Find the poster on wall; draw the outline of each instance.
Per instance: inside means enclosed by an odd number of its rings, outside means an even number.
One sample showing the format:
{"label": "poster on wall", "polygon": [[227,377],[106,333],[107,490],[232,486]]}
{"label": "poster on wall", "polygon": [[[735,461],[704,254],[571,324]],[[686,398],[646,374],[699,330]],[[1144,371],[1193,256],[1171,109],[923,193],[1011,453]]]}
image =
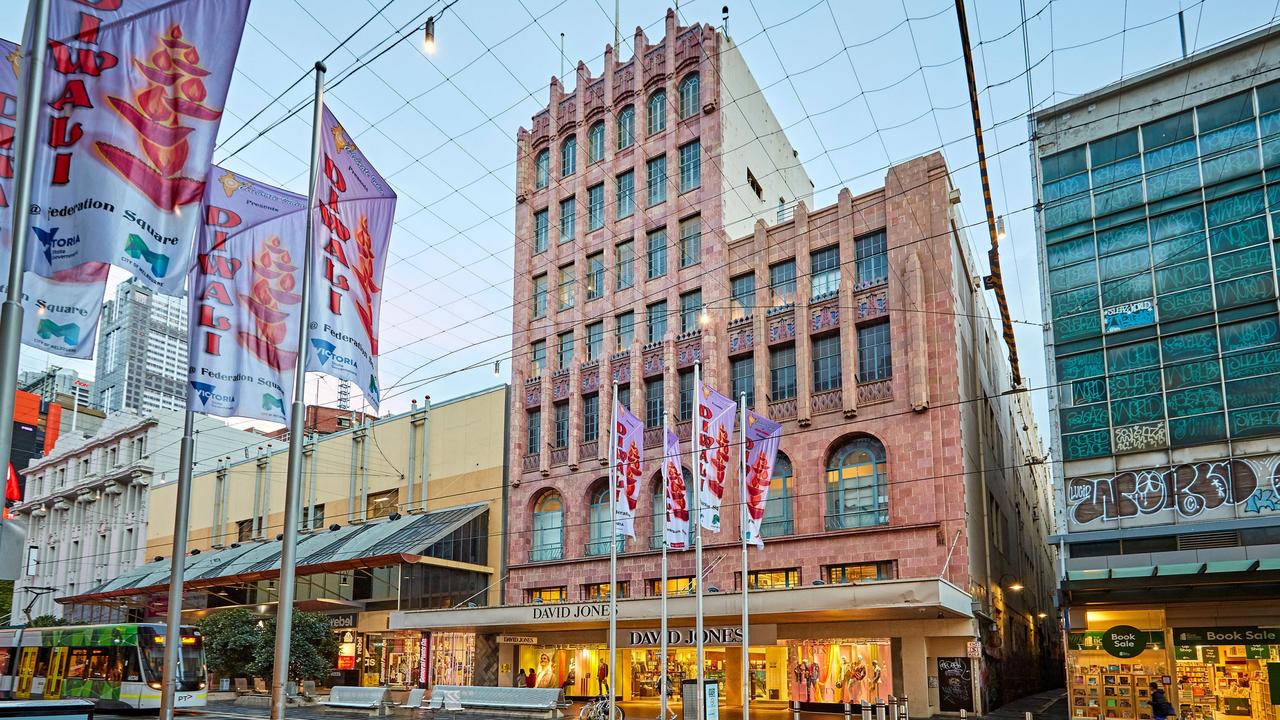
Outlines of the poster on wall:
{"label": "poster on wall", "polygon": [[972,680],[971,661],[968,657],[939,657],[937,662],[939,693],[939,709],[943,712],[975,711]]}

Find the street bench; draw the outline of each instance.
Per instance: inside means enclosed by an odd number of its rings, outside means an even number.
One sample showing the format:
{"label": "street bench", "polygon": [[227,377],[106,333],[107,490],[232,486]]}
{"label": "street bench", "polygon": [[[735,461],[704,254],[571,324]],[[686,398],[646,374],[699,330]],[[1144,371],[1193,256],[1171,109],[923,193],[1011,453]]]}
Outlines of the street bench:
{"label": "street bench", "polygon": [[452,686],[436,685],[426,705],[428,716],[434,720],[460,720],[479,717],[494,720],[553,720],[564,717],[563,710],[567,706],[561,688],[527,688]]}
{"label": "street bench", "polygon": [[398,706],[399,709],[410,710],[415,710],[422,705],[426,691],[421,688],[415,688],[410,690],[408,696],[404,702]]}
{"label": "street bench", "polygon": [[387,689],[375,687],[334,686],[330,691],[329,697],[317,703],[327,710],[339,710],[344,711],[361,710],[368,711],[372,714],[380,714],[387,703]]}

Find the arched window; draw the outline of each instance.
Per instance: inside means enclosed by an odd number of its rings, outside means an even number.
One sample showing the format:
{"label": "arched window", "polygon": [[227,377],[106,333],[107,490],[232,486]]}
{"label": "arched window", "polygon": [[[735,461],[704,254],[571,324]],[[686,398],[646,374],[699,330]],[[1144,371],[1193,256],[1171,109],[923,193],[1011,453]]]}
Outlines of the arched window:
{"label": "arched window", "polygon": [[535,189],[542,189],[547,187],[549,183],[550,167],[549,149],[544,149],[536,155],[535,166]]}
{"label": "arched window", "polygon": [[569,136],[563,143],[561,149],[561,165],[562,177],[566,177],[572,175],[576,170],[576,136]]}
{"label": "arched window", "polygon": [[826,493],[827,502],[826,529],[853,528],[888,524],[887,470],[883,445],[876,439],[869,437],[860,437],[845,442],[832,453],[827,464]]}
{"label": "arched window", "polygon": [[699,112],[701,106],[700,99],[700,81],[699,76],[696,72],[688,75],[679,83],[679,114],[681,120],[691,117]]}
{"label": "arched window", "polygon": [[588,133],[588,160],[589,164],[600,162],[604,156],[605,130],[603,120],[592,125]]}
{"label": "arched window", "polygon": [[794,525],[792,501],[794,483],[792,463],[786,455],[779,452],[776,458],[761,526],[761,536],[767,538],[794,534]]}
{"label": "arched window", "polygon": [[[589,514],[589,541],[586,548],[586,555],[609,555],[609,545],[610,535],[617,535],[611,532],[613,525],[610,510],[609,484],[606,480],[602,480],[590,495]],[[618,538],[619,544],[618,552],[622,552],[622,540]]]}
{"label": "arched window", "polygon": [[564,508],[562,496],[554,491],[547,491],[535,503],[533,513],[533,540],[531,554],[531,561],[544,561],[559,560],[563,558],[563,530]]}
{"label": "arched window", "polygon": [[[650,545],[652,549],[661,549],[665,534],[666,517],[664,487],[664,480],[660,474],[654,487],[653,502],[653,527]],[[691,510],[689,531],[693,531],[693,523],[697,521],[695,509],[694,482],[691,470],[687,467],[682,467],[682,474],[685,482],[686,498],[686,507]],[[692,547],[691,540],[689,547]]]}
{"label": "arched window", "polygon": [[648,132],[650,135],[658,133],[665,129],[666,123],[666,96],[665,91],[658,90],[649,97],[648,104]]}
{"label": "arched window", "polygon": [[628,105],[621,110],[617,115],[616,124],[617,135],[616,142],[617,149],[620,150],[631,146],[635,140],[635,111],[634,106]]}

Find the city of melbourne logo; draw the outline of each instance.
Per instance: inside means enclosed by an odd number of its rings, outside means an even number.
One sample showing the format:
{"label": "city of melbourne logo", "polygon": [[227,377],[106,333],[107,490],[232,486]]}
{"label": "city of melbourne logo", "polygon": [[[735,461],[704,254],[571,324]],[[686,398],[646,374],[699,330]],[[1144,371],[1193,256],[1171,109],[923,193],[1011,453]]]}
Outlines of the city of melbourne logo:
{"label": "city of melbourne logo", "polygon": [[61,257],[71,254],[73,248],[80,243],[80,237],[76,235],[71,237],[57,237],[60,228],[56,227],[47,229],[32,225],[31,228],[40,243],[42,255],[47,263],[52,263],[55,256]]}
{"label": "city of melbourne logo", "polygon": [[284,406],[283,399],[265,392],[262,396],[262,411],[270,413],[276,413],[283,416],[285,411]]}
{"label": "city of melbourne logo", "polygon": [[206,407],[211,400],[221,403],[234,403],[236,398],[232,395],[225,395],[215,392],[216,386],[210,383],[191,381],[191,385],[197,397],[200,401],[202,407]]}
{"label": "city of melbourne logo", "polygon": [[130,257],[149,266],[152,274],[157,278],[161,278],[165,276],[169,267],[170,260],[169,256],[149,248],[140,235],[130,234],[125,244],[124,252]]}
{"label": "city of melbourne logo", "polygon": [[36,335],[42,339],[52,342],[57,337],[69,347],[75,347],[79,345],[81,329],[77,323],[58,324],[48,319],[42,319],[37,323]]}

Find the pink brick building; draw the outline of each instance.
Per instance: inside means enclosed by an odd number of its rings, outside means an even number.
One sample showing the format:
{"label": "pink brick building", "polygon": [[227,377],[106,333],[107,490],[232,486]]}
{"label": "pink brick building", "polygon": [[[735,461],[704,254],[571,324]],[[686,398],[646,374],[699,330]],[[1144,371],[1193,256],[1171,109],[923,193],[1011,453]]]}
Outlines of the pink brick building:
{"label": "pink brick building", "polygon": [[[403,627],[468,626],[478,632],[516,633],[498,646],[502,685],[521,667],[575,695],[596,695],[605,651],[609,584],[608,429],[614,390],[645,424],[646,469],[636,536],[619,546],[620,652],[612,689],[626,702],[655,701],[662,516],[658,478],[662,422],[671,422],[688,452],[693,367],[724,394],[746,393],[754,410],[784,422],[781,450],[764,525],[765,548],[750,552],[752,691],[760,702],[854,702],[892,695],[909,695],[914,716],[950,710],[967,695],[972,712],[985,706],[976,684],[948,701],[930,681],[949,658],[966,658],[969,641],[983,641],[983,658],[966,659],[975,678],[984,672],[1021,692],[1038,685],[1037,649],[1052,638],[1049,563],[1033,458],[1041,454],[1025,394],[1008,394],[1008,372],[958,216],[958,199],[940,154],[909,160],[886,171],[885,186],[812,211],[812,185],[732,40],[709,26],[679,27],[669,13],[665,38],[653,45],[637,30],[634,57],[621,62],[608,47],[599,77],[580,64],[572,94],[552,79],[549,106],[520,131],[506,573],[503,608],[474,609],[449,622],[433,613],[403,613]],[[704,535],[707,624],[724,641],[709,644],[707,676],[721,681],[724,703],[740,703],[742,652],[731,640],[740,609],[737,479],[727,483],[722,533]],[[671,553],[668,561],[671,627],[687,630],[693,621],[694,553]],[[693,674],[690,646],[674,648],[667,672],[675,679]]]}

